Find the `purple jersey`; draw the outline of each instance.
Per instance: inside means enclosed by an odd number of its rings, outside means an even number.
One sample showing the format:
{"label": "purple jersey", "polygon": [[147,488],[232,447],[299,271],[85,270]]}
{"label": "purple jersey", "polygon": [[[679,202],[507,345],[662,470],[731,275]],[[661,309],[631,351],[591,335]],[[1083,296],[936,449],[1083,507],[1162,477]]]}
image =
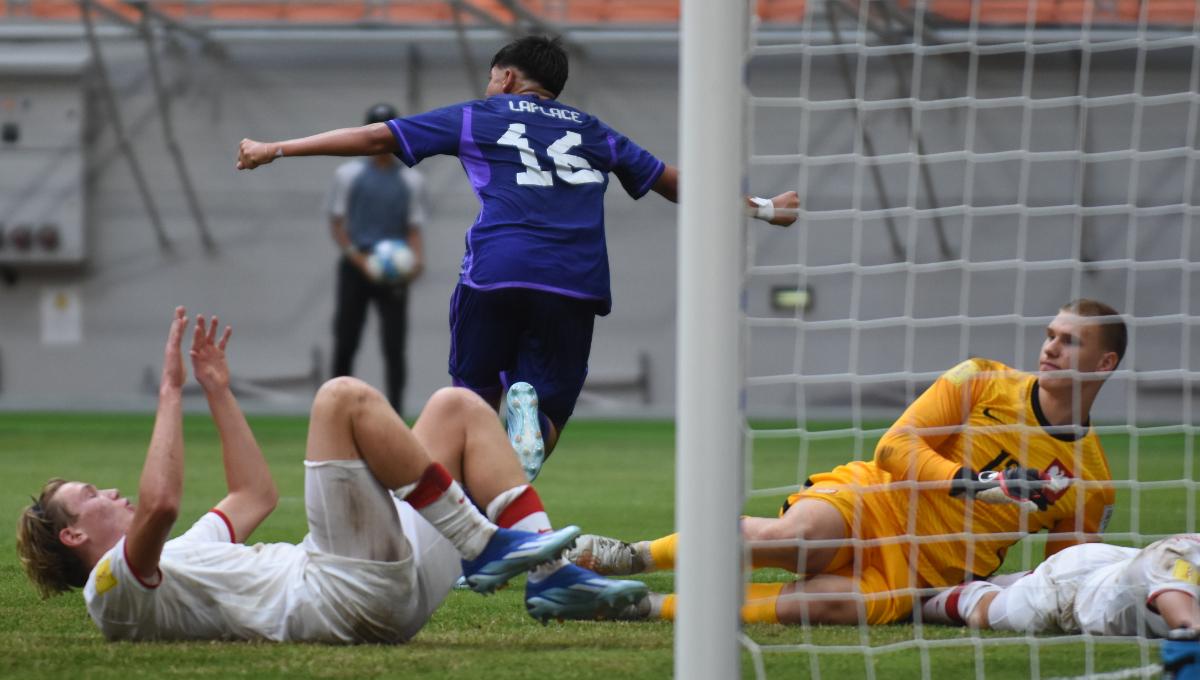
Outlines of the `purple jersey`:
{"label": "purple jersey", "polygon": [[410,167],[430,156],[445,154],[459,157],[482,207],[467,235],[460,281],[481,291],[509,287],[532,288],[597,302],[601,316],[612,308],[604,227],[603,197],[612,171],[632,198],[641,198],[662,174],[664,163],[591,115],[561,103],[528,95],[498,95],[387,122],[400,147],[396,155]]}

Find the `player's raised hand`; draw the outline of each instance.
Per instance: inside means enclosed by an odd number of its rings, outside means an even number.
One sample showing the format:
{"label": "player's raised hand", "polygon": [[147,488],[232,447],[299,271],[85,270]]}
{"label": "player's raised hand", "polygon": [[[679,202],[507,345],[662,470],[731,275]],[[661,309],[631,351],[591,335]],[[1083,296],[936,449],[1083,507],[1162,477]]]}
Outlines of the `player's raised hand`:
{"label": "player's raised hand", "polygon": [[186,311],[184,307],[178,305],[175,309],[165,348],[163,368],[160,385],[160,389],[181,389],[187,377],[186,369],[183,362],[181,349],[182,339],[187,323]]}
{"label": "player's raised hand", "polygon": [[279,155],[280,147],[279,143],[268,143],[260,142],[246,138],[240,141],[237,162],[236,166],[238,170],[250,170],[262,165],[269,164]]}
{"label": "player's raised hand", "polygon": [[214,315],[206,325],[204,315],[197,315],[190,354],[197,380],[206,392],[214,392],[226,389],[229,385],[229,371],[225,356],[225,349],[231,336],[232,328],[227,326],[218,340],[219,319]]}

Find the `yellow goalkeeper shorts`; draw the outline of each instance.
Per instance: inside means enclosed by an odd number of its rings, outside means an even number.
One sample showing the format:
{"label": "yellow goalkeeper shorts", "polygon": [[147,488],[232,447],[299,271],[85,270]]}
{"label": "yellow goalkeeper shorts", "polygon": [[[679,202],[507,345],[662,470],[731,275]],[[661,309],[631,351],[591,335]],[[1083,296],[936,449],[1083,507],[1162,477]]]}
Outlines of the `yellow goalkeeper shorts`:
{"label": "yellow goalkeeper shorts", "polygon": [[867,622],[871,624],[885,624],[909,618],[913,607],[913,596],[907,589],[920,587],[918,578],[909,561],[911,542],[904,540],[905,531],[901,509],[907,507],[904,499],[895,497],[898,492],[885,488],[891,481],[890,475],[870,462],[856,461],[836,467],[833,471],[812,475],[805,489],[789,496],[780,513],[803,498],[821,500],[835,507],[845,520],[848,535],[855,539],[865,540],[898,537],[902,540],[876,545],[856,546],[852,544],[840,547],[824,572],[848,578],[856,582],[866,599]]}

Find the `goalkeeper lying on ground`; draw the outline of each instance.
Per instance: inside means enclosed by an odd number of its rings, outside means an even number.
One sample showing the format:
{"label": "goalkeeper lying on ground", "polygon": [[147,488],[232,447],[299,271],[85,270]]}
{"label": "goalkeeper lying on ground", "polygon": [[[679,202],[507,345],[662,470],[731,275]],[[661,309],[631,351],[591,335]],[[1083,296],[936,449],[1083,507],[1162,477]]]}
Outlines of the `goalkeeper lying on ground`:
{"label": "goalkeeper lying on ground", "polygon": [[[51,480],[19,519],[17,546],[25,571],[44,596],[83,587],[89,613],[106,638],[126,640],[227,639],[345,643],[406,641],[422,627],[462,573],[471,589],[487,593],[527,570],[526,607],[535,618],[595,618],[646,593],[644,583],[608,580],[561,560],[560,553],[579,534],[576,526],[553,531],[535,490],[529,485],[492,408],[471,391],[450,387],[434,393],[411,431],[377,390],[349,377],[325,382],[313,400],[305,456],[305,507],[309,533],[302,543],[242,544],[275,507],[278,495],[264,458],[231,390],[224,353],[230,330],[217,340],[217,320],[198,317],[190,354],[220,437],[228,494],[181,536],[167,540],[180,510],[183,475],[181,392],[186,376],[180,343],[188,321],[182,308],[177,308],[166,345],[158,411],[135,506],[117,492],[76,481]],[[487,518],[468,501],[457,477],[487,512]]]}
{"label": "goalkeeper lying on ground", "polygon": [[[947,371],[903,413],[878,443],[873,461],[856,461],[810,477],[805,488],[787,498],[778,518],[744,517],[741,531],[751,549],[753,566],[789,569],[805,577],[793,583],[750,584],[743,615],[747,621],[795,623],[889,623],[911,615],[913,590],[948,586],[992,575],[1003,561],[1006,550],[1025,534],[1048,530],[1047,556],[1073,544],[1098,539],[1115,501],[1108,464],[1087,416],[1100,388],[1124,355],[1127,331],[1117,312],[1105,304],[1082,298],[1064,305],[1045,331],[1037,374],[1022,373],[992,360],[970,359]],[[674,567],[677,534],[633,544],[603,537],[583,536],[568,558],[603,573],[626,574]],[[638,603],[627,616],[673,618],[674,596],[653,594]]]}

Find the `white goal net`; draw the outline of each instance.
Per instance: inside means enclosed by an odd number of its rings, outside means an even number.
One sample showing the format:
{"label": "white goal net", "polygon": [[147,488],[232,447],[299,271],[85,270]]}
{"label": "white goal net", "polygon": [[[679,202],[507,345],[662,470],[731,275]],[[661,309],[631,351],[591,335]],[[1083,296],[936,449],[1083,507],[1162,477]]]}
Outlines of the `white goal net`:
{"label": "white goal net", "polygon": [[[1124,314],[1130,329],[1129,352],[1093,407],[1091,418],[1107,453],[1118,500],[1104,540],[1139,547],[1167,534],[1197,531],[1196,389],[1200,355],[1192,334],[1200,307],[1197,128],[1200,111],[1200,22],[1195,3],[1146,0],[810,1],[796,5],[796,24],[749,30],[743,82],[710,83],[726,93],[744,92],[749,188],[761,196],[796,188],[802,199],[800,219],[790,231],[750,224],[742,301],[744,482],[748,514],[769,515],[810,476],[851,460],[870,460],[882,431],[942,372],[969,357],[986,357],[1023,370],[1035,370],[1045,326],[1066,301],[1085,296],[1106,302]],[[747,626],[742,631],[741,673],[758,677],[1048,677],[1098,675],[1133,677],[1155,671],[1158,644],[1148,639],[1010,635],[904,622],[881,627]],[[1002,572],[1031,569],[1043,558],[1042,539],[1031,535],[1010,548]],[[779,581],[791,574],[747,572],[748,580]],[[744,26],[728,25],[731,41]]]}

